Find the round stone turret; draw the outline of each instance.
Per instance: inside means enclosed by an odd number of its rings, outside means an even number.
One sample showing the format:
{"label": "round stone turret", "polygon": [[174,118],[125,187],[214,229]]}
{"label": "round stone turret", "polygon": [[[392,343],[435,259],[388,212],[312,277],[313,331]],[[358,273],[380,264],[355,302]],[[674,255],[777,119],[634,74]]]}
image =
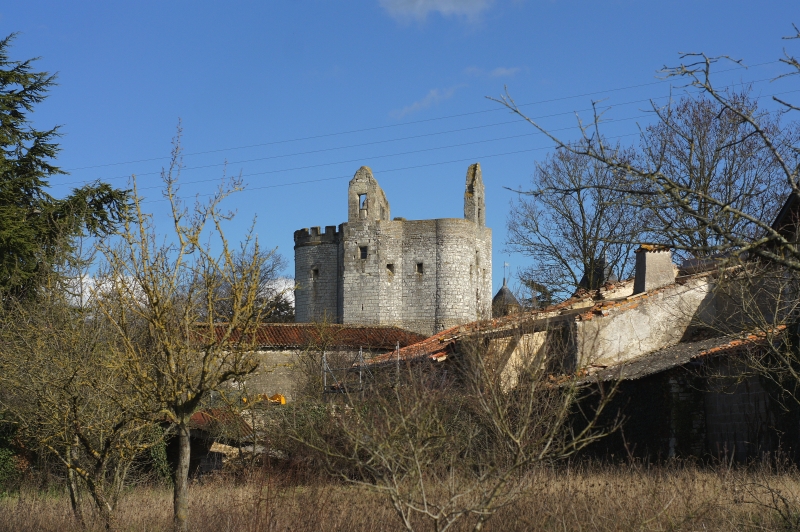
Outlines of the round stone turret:
{"label": "round stone turret", "polygon": [[507,286],[505,277],[503,280],[503,284],[492,300],[492,317],[500,317],[515,313],[520,311],[522,307],[515,296]]}
{"label": "round stone turret", "polygon": [[295,232],[296,322],[307,322],[326,318],[335,323],[370,325],[392,325],[427,334],[479,319],[489,318],[491,314],[491,230],[485,226],[484,191],[479,165],[475,164],[468,170],[465,197],[465,217],[424,220],[391,219],[389,202],[368,166],[361,167],[350,182],[348,189],[348,221],[337,228],[328,226],[323,234],[318,227]]}

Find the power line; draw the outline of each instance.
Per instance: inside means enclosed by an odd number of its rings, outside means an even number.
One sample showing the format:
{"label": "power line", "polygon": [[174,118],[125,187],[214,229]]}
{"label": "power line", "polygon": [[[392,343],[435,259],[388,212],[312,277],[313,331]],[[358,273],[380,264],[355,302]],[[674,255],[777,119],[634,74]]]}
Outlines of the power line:
{"label": "power line", "polygon": [[[543,150],[552,149],[552,145],[538,147],[499,153],[462,158],[384,170],[376,170],[376,173],[385,174],[442,165],[474,161],[478,159],[482,160]],[[350,174],[330,177],[265,185],[254,187],[244,187],[248,191],[262,190],[337,180],[351,178]],[[614,140],[639,135],[639,132],[606,137],[607,140]],[[269,171],[245,175],[241,177],[247,177],[280,172],[278,171]],[[762,97],[766,97],[789,93],[799,92],[800,88],[792,91],[785,91]],[[167,201],[165,198],[157,200],[143,200],[142,203],[151,203]],[[189,182],[183,184],[190,184],[211,181],[217,181],[218,179]],[[196,194],[195,197],[207,197],[213,194]],[[619,121],[635,119],[640,117],[631,117]],[[159,187],[148,187],[143,190]],[[560,128],[562,130],[572,128]]]}
{"label": "power line", "polygon": [[[248,177],[316,168],[362,161],[366,159],[372,160],[460,147],[477,144],[507,140],[541,134],[538,132],[468,142],[389,154],[324,163],[246,174],[241,177]],[[510,121],[440,132],[416,135],[398,139],[390,139],[349,146],[316,150],[291,154],[285,154],[228,163],[217,163],[185,168],[180,170],[187,171],[260,161],[345,149],[392,142],[402,140],[409,140],[437,135],[522,122],[516,119]],[[575,113],[571,111],[534,117],[537,120]],[[637,116],[620,119],[614,119],[604,122],[623,122],[649,116],[650,115],[637,115]],[[657,100],[662,98],[650,98],[621,103],[618,106]],[[202,180],[188,181],[183,184],[192,184],[217,181],[218,177]],[[796,92],[799,90],[786,91],[758,97],[758,99],[773,96]],[[161,171],[138,173],[136,177],[159,175]],[[131,176],[117,176],[103,179],[105,181],[127,179]],[[76,182],[59,183],[60,185],[83,184],[91,181],[74,181]],[[563,128],[553,129],[553,132],[573,129],[573,126]],[[591,107],[576,112],[592,111]],[[157,188],[158,186],[148,187],[142,189]],[[756,83],[766,80],[759,80],[751,83]]]}
{"label": "power line", "polygon": [[[391,169],[385,170],[377,170],[374,172],[382,175],[390,173],[416,169],[442,165],[472,161],[479,159],[483,160],[493,158],[531,152],[552,149],[551,145],[530,148],[501,153],[477,156],[473,156],[466,158],[449,160]],[[264,185],[256,187],[245,187],[245,191],[250,191],[291,186],[350,178],[353,176],[348,174],[332,177],[315,179],[268,185]],[[618,139],[638,135],[638,133],[627,134],[610,137],[607,139]],[[140,203],[151,203],[167,201],[167,198],[155,200],[144,200]],[[207,197],[213,195],[213,193],[195,194],[195,197]]]}
{"label": "power line", "polygon": [[[270,170],[241,175],[241,177],[250,177],[317,168],[342,164],[395,157],[454,148],[477,144],[480,144],[533,136],[542,135],[537,131],[527,133],[485,140],[479,140],[456,144],[389,154],[338,161],[276,170]],[[189,181],[183,182],[183,184],[194,184],[208,182],[219,181],[218,177],[209,179]],[[648,115],[640,115],[623,119],[609,120],[604,123],[617,122],[621,122],[641,118]],[[554,132],[574,129],[574,127],[565,127],[551,130]],[[161,187],[161,185],[155,185],[146,187],[140,187],[140,190],[144,190]],[[153,175],[153,173],[139,175]]]}
{"label": "power line", "polygon": [[[417,124],[494,112],[503,111],[502,107],[496,108],[418,120],[404,123],[370,127],[366,128],[288,139],[235,147],[223,148],[201,151],[184,154],[185,157],[260,147],[312,140],[350,134],[393,128]],[[524,107],[596,95],[623,91],[671,82],[671,79],[663,79],[657,81],[623,87],[602,90],[520,104],[519,107]],[[166,156],[159,157],[71,168],[65,171],[82,170],[170,159]],[[717,71],[716,74],[742,69],[753,68],[780,63],[780,61],[770,61],[749,66],[738,66]],[[752,83],[760,82],[765,80],[760,80]]]}

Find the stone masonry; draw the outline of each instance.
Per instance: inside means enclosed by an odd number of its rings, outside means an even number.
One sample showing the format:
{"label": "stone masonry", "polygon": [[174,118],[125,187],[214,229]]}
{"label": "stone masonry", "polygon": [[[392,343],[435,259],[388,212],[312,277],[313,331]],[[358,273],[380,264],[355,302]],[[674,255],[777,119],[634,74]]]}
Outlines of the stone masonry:
{"label": "stone masonry", "polygon": [[666,248],[655,246],[643,245],[636,252],[636,263],[634,287],[634,294],[639,294],[654,290],[671,284],[675,282],[676,273],[673,264],[670,250]]}
{"label": "stone masonry", "polygon": [[361,167],[350,182],[348,193],[348,221],[337,227],[328,225],[322,233],[319,227],[295,231],[295,277],[298,287],[295,292],[296,321],[305,322],[327,319],[334,323],[395,326],[429,335],[452,326],[491,317],[491,230],[485,226],[485,193],[480,166],[476,163],[470,166],[467,172],[463,219],[406,220],[399,218],[391,219],[389,202],[368,167]]}

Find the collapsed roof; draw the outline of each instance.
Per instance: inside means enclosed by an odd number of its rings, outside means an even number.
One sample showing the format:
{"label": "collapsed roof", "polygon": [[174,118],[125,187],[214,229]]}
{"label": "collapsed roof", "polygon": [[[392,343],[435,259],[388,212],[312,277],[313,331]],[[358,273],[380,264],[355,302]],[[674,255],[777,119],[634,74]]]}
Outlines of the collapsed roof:
{"label": "collapsed roof", "polygon": [[[450,328],[412,345],[381,354],[366,361],[368,367],[405,361],[427,361],[441,362],[458,353],[463,341],[482,340],[497,352],[506,365],[507,371],[515,364],[531,359],[553,345],[548,339],[556,335],[562,344],[560,355],[570,359],[566,367],[580,368],[607,376],[610,368],[615,368],[623,378],[634,378],[686,363],[701,354],[739,341],[739,337],[714,334],[715,338],[693,341],[693,334],[707,322],[720,319],[726,310],[716,299],[714,288],[720,264],[708,263],[711,270],[677,276],[667,251],[661,248],[643,247],[640,251],[643,255],[637,258],[637,277],[623,282],[608,282],[595,291],[581,290],[564,302],[541,309],[527,311]],[[653,265],[662,270],[653,277]],[[649,256],[655,257],[655,261],[647,262]]]}

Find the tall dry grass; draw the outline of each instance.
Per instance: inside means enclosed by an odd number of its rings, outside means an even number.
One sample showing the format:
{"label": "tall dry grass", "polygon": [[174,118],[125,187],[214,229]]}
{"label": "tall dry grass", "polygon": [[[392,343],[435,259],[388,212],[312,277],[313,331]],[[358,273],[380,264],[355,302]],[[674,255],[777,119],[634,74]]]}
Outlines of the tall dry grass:
{"label": "tall dry grass", "polygon": [[[640,466],[583,465],[536,469],[516,481],[524,491],[514,504],[501,508],[488,524],[488,529],[495,531],[548,531],[563,530],[609,531],[630,530],[669,531],[793,530],[800,528],[800,475],[796,469],[764,466],[745,468],[704,468],[688,464],[674,463],[667,466]],[[190,529],[196,531],[321,531],[400,530],[400,522],[383,496],[359,487],[316,479],[299,484],[289,476],[257,472],[245,479],[220,476],[196,482],[191,486]],[[22,489],[19,494],[0,499],[0,531],[59,531],[76,529],[65,495]],[[172,522],[171,492],[167,489],[140,486],[127,493],[122,500],[116,517],[119,530],[142,531],[170,530]],[[90,530],[102,530],[102,523],[98,520],[90,525]],[[455,530],[468,530],[470,523],[464,520]],[[418,529],[425,530],[426,523],[420,522]]]}

